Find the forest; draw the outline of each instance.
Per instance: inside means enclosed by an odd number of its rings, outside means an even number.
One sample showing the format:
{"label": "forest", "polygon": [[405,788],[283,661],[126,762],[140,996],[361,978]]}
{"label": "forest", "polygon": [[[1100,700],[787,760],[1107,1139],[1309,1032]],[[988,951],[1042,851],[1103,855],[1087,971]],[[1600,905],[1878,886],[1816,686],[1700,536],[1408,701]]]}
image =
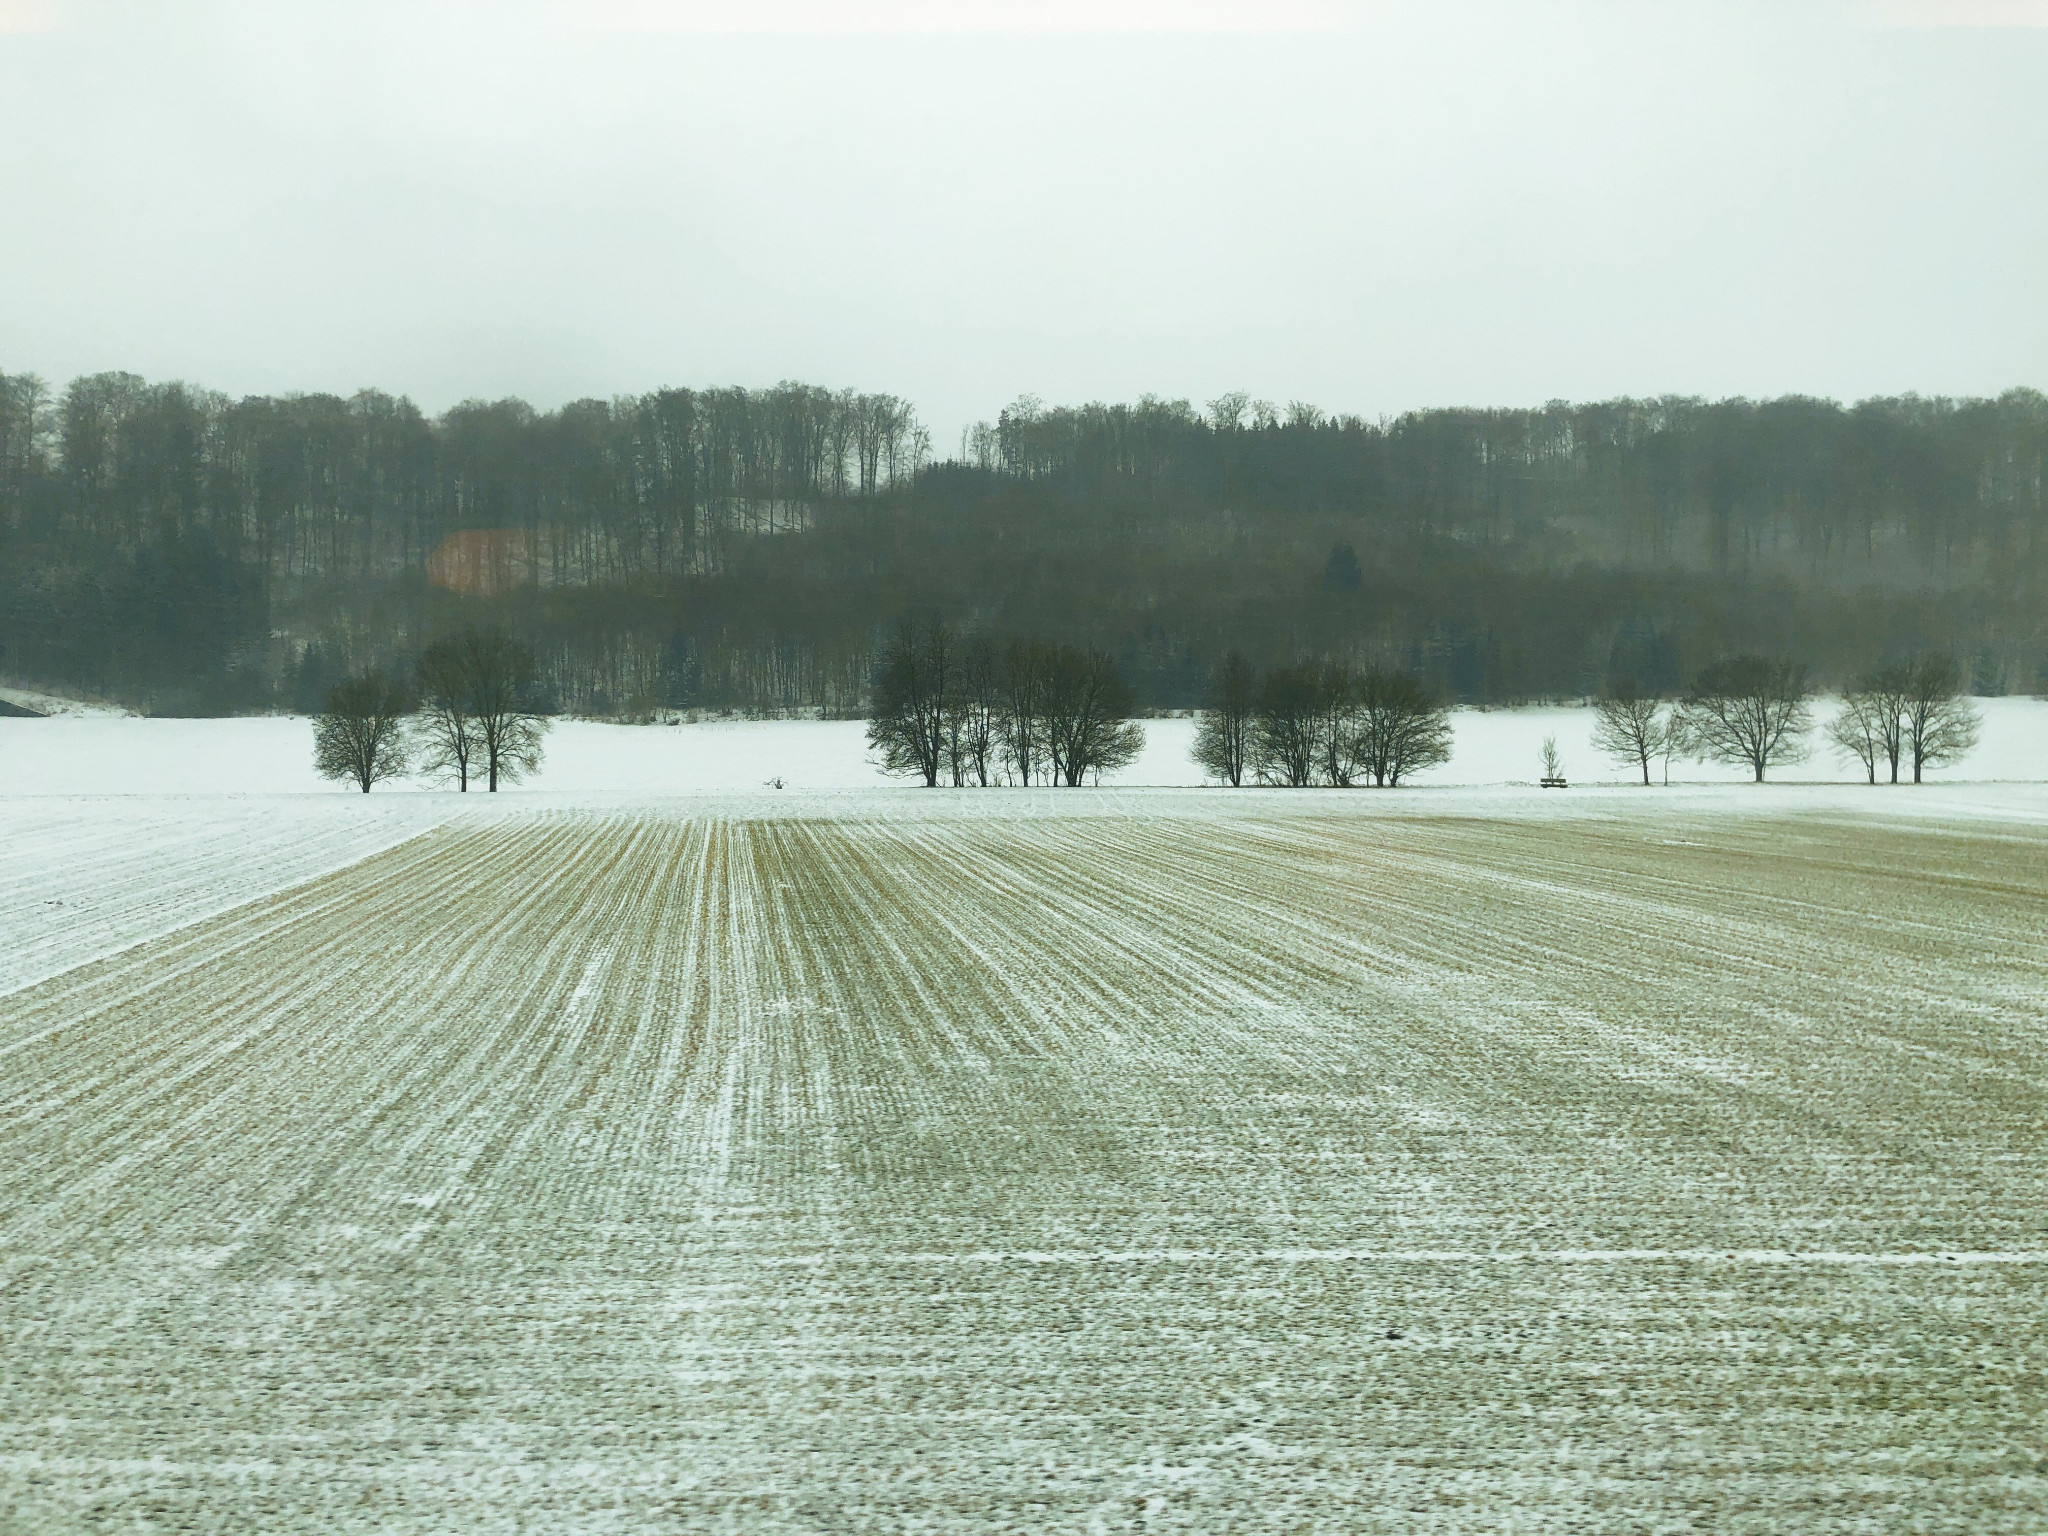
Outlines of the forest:
{"label": "forest", "polygon": [[518,400],[467,401],[436,417],[381,391],[241,398],[110,372],[54,388],[30,374],[0,374],[0,678],[173,715],[316,708],[335,678],[371,666],[409,674],[436,638],[484,625],[532,648],[550,710],[630,720],[669,710],[864,714],[888,636],[905,617],[939,618],[970,635],[1072,646],[1111,657],[1139,713],[1200,707],[1227,652],[1267,667],[1313,662],[1401,670],[1447,701],[1494,703],[1588,695],[1620,675],[1665,694],[1720,656],[1749,651],[1792,658],[1837,687],[1890,658],[1937,652],[1957,658],[1975,693],[2048,688],[2048,396],[2018,388],[1993,399],[1628,399],[1521,409],[1431,409],[1373,421],[1244,397],[1052,407],[1026,396],[940,452],[906,400],[788,382],[768,388],[665,389],[538,410]]}

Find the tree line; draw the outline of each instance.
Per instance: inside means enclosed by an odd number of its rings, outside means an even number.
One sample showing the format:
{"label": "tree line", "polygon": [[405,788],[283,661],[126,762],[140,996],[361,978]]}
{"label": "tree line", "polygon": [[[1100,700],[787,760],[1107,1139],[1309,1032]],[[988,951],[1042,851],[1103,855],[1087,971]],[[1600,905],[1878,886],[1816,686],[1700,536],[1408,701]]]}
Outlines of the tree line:
{"label": "tree line", "polygon": [[938,461],[909,404],[893,396],[788,383],[768,389],[667,389],[539,411],[518,401],[467,402],[435,417],[385,392],[230,399],[192,386],[97,374],[57,391],[19,374],[0,376],[0,675],[173,713],[317,707],[329,682],[371,667],[404,670],[433,636],[471,626],[505,632],[530,647],[549,707],[614,719],[679,709],[864,715],[896,614],[934,612],[966,634],[1038,634],[1112,659],[1140,714],[1200,707],[1233,648],[1263,670],[1301,659],[1410,674],[1433,696],[1472,704],[1589,696],[1617,675],[1671,697],[1718,657],[1750,653],[1804,656],[1827,687],[1849,687],[1868,665],[1937,650],[1956,657],[1972,692],[2032,691],[2048,666],[2048,399],[2021,389],[1992,400],[1613,401],[1522,410],[1421,411],[1377,422],[1243,399],[1056,406],[1021,400]]}
{"label": "tree line", "polygon": [[2018,388],[1995,399],[1871,398],[1850,408],[1799,395],[1760,402],[1672,396],[1512,409],[1430,409],[1372,422],[1293,400],[1284,410],[1236,392],[1197,409],[1184,399],[1050,408],[1028,395],[963,435],[962,458],[1013,479],[1053,483],[1084,499],[1115,485],[1135,497],[1355,513],[1367,524],[1466,537],[1567,536],[1580,551],[1621,564],[1781,572],[1824,580],[1939,585],[1989,561],[2042,552],[2048,396]]}
{"label": "tree line", "polygon": [[867,738],[885,772],[921,778],[925,786],[1082,785],[1130,764],[1143,748],[1143,729],[1131,721],[1135,695],[1107,654],[1057,642],[964,635],[940,618],[899,623],[883,650],[876,673]]}
{"label": "tree line", "polygon": [[327,688],[314,723],[315,769],[325,778],[354,783],[365,795],[378,783],[413,774],[467,792],[474,776],[491,794],[540,770],[549,721],[536,691],[536,667],[531,649],[503,633],[471,629],[436,640],[422,652],[411,676],[374,667],[342,678]]}
{"label": "tree line", "polygon": [[[1094,785],[1137,759],[1145,740],[1130,685],[1109,655],[1063,642],[972,633],[932,615],[896,623],[878,659],[866,736],[880,769],[937,788]],[[412,774],[467,790],[475,777],[490,792],[539,771],[548,719],[532,650],[503,632],[472,628],[434,640],[407,673],[368,668],[329,685],[314,723],[315,768],[366,793],[379,783]],[[1409,672],[1310,660],[1260,670],[1228,652],[1198,721],[1190,756],[1206,775],[1224,785],[1391,787],[1451,760],[1449,705]],[[1804,761],[1811,751],[1813,691],[1805,667],[1778,657],[1747,654],[1718,659],[1667,700],[1625,676],[1613,680],[1594,703],[1593,745],[1652,784],[1653,765],[1681,758],[1743,766],[1762,784],[1771,768]],[[1873,785],[1884,767],[1892,782],[1960,761],[1977,743],[1982,725],[1953,657],[1932,652],[1867,672],[1843,695],[1824,737],[1841,759],[1859,764]],[[1554,737],[1543,742],[1546,785],[1565,783]]]}
{"label": "tree line", "polygon": [[1451,736],[1447,707],[1410,674],[1383,667],[1354,668],[1340,663],[1304,662],[1258,673],[1234,651],[1224,658],[1209,708],[1202,713],[1193,749],[1194,761],[1215,779],[1235,787],[1249,781],[1268,785],[1352,787],[1369,781],[1377,787],[1398,787],[1403,777],[1449,761]]}
{"label": "tree line", "polygon": [[902,399],[785,381],[771,388],[664,389],[538,411],[519,399],[464,401],[437,419],[382,391],[234,399],[179,383],[151,384],[130,373],[104,373],[78,378],[57,395],[32,375],[0,375],[0,496],[10,515],[100,546],[139,547],[165,532],[203,529],[256,566],[266,582],[421,575],[447,535],[470,528],[520,533],[517,576],[538,586],[586,585],[715,571],[737,538],[803,529],[822,502],[871,499],[910,481],[930,455],[929,436]]}
{"label": "tree line", "polygon": [[[1812,692],[1805,668],[1784,659],[1752,654],[1724,659],[1706,668],[1669,704],[1640,690],[1632,677],[1618,680],[1595,704],[1594,744],[1616,761],[1640,770],[1643,784],[1650,785],[1652,764],[1679,756],[1748,768],[1760,784],[1771,767],[1805,761],[1811,752]],[[1982,719],[1963,691],[1963,675],[1953,656],[1926,654],[1868,672],[1843,694],[1839,711],[1824,728],[1827,741],[1841,759],[1861,765],[1874,785],[1880,766],[1888,766],[1891,783],[1898,783],[1903,759],[1917,785],[1925,769],[1956,764],[1978,743]]]}
{"label": "tree line", "polygon": [[[1227,655],[1197,728],[1192,758],[1213,780],[1232,786],[1396,786],[1407,776],[1450,761],[1451,737],[1447,706],[1410,675],[1393,670],[1308,661],[1258,672],[1235,652]],[[1781,658],[1745,653],[1707,665],[1672,699],[1644,691],[1632,676],[1616,677],[1594,702],[1593,745],[1651,785],[1653,765],[1662,764],[1667,779],[1673,758],[1743,767],[1761,784],[1771,768],[1806,761],[1811,749],[1813,692],[1806,667]],[[1925,770],[1961,762],[1981,738],[1981,716],[1964,691],[1964,675],[1952,655],[1928,653],[1868,671],[1844,693],[1823,734],[1839,759],[1860,765],[1873,785],[1882,767],[1897,784],[1904,765],[1917,785]],[[1542,745],[1546,784],[1565,784],[1554,737]]]}

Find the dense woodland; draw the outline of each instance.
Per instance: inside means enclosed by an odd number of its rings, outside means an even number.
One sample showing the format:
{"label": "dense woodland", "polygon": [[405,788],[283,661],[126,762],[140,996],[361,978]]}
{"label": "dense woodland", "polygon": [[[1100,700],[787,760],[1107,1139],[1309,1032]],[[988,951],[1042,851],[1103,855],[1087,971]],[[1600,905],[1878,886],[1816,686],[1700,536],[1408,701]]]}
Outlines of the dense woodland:
{"label": "dense woodland", "polygon": [[1793,657],[1834,686],[1890,655],[1955,655],[1979,693],[2048,687],[2048,397],[2018,389],[1993,400],[1625,400],[1518,410],[1430,410],[1374,422],[1244,399],[1051,408],[1025,398],[939,456],[909,404],[895,397],[787,383],[767,389],[671,389],[538,411],[517,400],[464,403],[435,418],[386,393],[243,398],[105,373],[54,390],[27,374],[0,377],[0,678],[180,713],[315,707],[334,677],[368,665],[407,671],[429,643],[463,626],[491,625],[532,646],[551,708],[624,717],[670,708],[862,713],[885,641],[903,615],[941,616],[968,634],[1066,644],[1110,655],[1143,711],[1199,706],[1226,651],[1265,666],[1311,661],[1411,671],[1438,697],[1479,703],[1586,694],[1619,674],[1666,693],[1720,655],[1749,650]]}

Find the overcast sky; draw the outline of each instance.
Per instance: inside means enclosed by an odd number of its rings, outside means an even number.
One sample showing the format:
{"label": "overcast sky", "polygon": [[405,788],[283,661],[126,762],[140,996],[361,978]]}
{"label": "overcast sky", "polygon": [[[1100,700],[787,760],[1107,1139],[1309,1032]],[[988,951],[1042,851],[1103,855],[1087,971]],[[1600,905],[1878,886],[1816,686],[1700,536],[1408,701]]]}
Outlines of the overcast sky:
{"label": "overcast sky", "polygon": [[896,391],[916,401],[945,451],[961,426],[1027,391],[1053,401],[1248,392],[1372,415],[1425,406],[1663,393],[1988,393],[2048,378],[2048,3],[2002,0],[1777,5],[1351,4],[1341,0],[948,4],[925,0],[479,5],[104,4],[0,0],[0,369],[64,378],[110,367],[242,392],[384,386],[438,410],[463,397],[519,393],[541,405],[668,384],[809,382]]}

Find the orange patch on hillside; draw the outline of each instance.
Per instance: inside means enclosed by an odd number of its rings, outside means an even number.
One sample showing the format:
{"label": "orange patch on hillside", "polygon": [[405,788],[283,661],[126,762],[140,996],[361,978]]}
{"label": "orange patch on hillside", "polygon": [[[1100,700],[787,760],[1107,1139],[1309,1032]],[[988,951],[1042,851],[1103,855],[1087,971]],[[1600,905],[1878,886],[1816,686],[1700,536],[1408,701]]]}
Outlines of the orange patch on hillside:
{"label": "orange patch on hillside", "polygon": [[471,529],[449,534],[427,558],[426,573],[433,584],[468,595],[493,596],[527,580],[532,568],[530,537],[524,529]]}

